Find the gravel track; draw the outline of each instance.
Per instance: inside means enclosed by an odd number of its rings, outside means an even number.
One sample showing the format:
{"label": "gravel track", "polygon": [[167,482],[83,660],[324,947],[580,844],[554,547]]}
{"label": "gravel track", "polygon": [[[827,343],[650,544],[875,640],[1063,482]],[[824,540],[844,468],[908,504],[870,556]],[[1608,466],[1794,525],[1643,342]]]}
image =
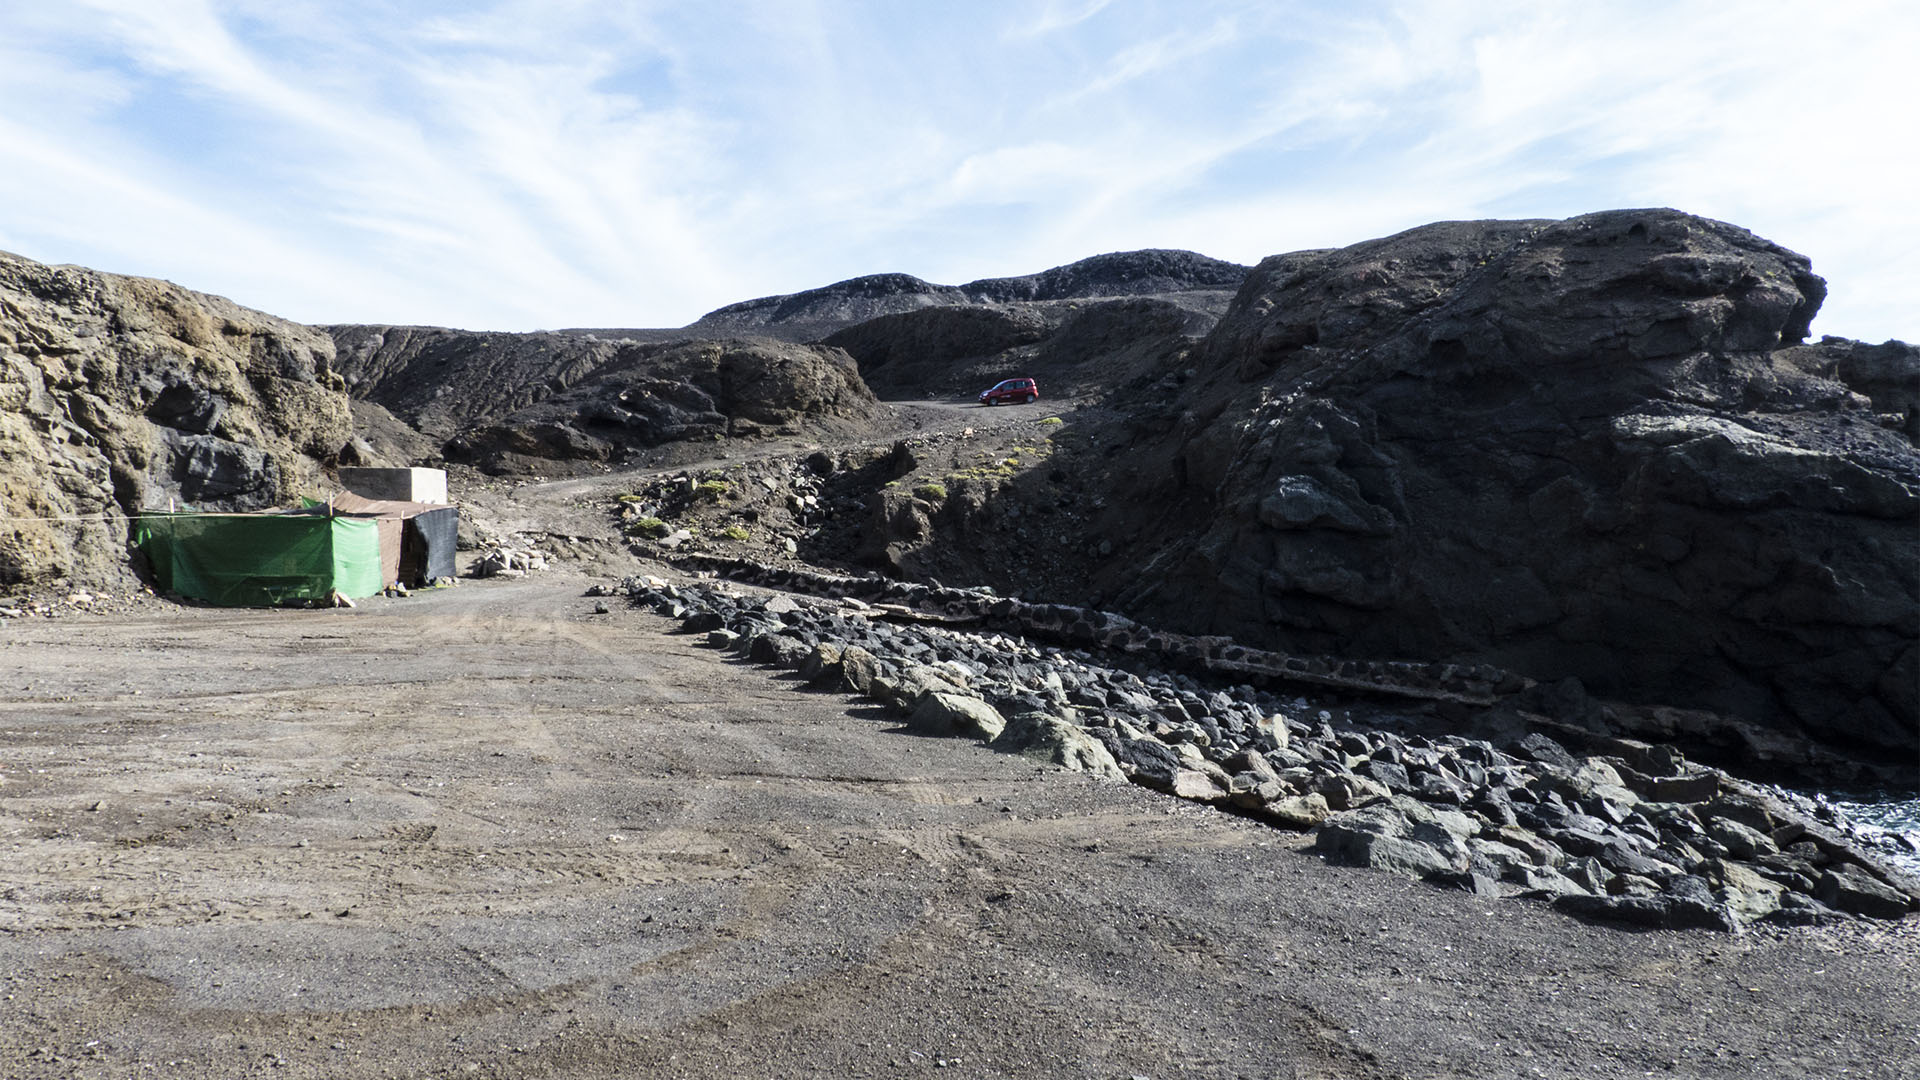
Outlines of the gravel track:
{"label": "gravel track", "polygon": [[366,602],[355,612],[260,612],[148,606],[138,613],[10,622],[0,636],[0,1076],[894,1076],[938,1068],[955,1076],[1353,1077],[1910,1076],[1920,1055],[1920,944],[1912,924],[1721,935],[1591,927],[1529,902],[1482,900],[1384,874],[1322,865],[1291,835],[1136,788],[1043,769],[960,740],[916,738],[869,709],[723,657],[639,610],[593,615],[584,577],[558,574]]}

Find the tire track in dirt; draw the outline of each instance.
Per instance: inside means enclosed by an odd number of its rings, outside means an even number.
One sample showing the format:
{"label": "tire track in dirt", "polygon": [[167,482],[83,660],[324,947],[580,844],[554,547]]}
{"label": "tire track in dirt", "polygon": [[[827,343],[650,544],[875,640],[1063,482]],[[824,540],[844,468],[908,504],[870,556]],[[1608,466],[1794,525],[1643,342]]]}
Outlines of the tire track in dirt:
{"label": "tire track in dirt", "polygon": [[[796,690],[633,611],[593,616],[582,578],[479,584],[339,612],[219,613],[87,622],[83,650],[57,625],[0,631],[21,679],[0,686],[0,962],[0,1076],[736,1076],[753,1064],[775,1073],[894,1076],[947,1059],[957,1075],[1426,1075],[1512,1061],[1500,1045],[1531,1038],[1590,1076],[1640,1075],[1673,1046],[1778,1028],[1801,1047],[1894,1046],[1913,1009],[1912,951],[1817,950],[1778,942],[1747,942],[1746,985],[1787,986],[1815,967],[1843,991],[1846,1008],[1816,1008],[1818,995],[1773,1013],[1662,935],[1622,935],[1374,875],[1321,866],[1288,850],[1283,835],[1138,789],[1049,772],[963,742],[912,737],[841,698]],[[1563,993],[1572,956],[1580,978],[1657,969],[1662,978],[1606,978],[1604,997]],[[1812,1059],[1812,1073],[1876,1075],[1873,1056]],[[1590,1056],[1563,1028],[1609,1032]]]}

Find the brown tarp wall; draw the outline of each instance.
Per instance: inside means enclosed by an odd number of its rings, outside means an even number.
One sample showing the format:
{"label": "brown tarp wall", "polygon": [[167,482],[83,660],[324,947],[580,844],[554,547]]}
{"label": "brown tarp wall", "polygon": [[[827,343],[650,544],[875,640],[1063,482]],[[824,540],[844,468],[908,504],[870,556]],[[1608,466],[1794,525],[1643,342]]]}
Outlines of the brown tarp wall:
{"label": "brown tarp wall", "polygon": [[435,578],[456,577],[458,509],[448,504],[369,499],[349,492],[335,495],[328,504],[311,507],[308,513],[330,513],[346,517],[374,519],[379,529],[383,582],[415,587]]}

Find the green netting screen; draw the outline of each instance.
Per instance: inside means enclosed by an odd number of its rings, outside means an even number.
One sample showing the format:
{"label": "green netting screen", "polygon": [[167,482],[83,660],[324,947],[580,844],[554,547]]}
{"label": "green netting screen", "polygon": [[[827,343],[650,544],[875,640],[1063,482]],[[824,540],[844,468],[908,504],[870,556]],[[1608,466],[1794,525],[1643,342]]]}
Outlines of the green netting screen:
{"label": "green netting screen", "polygon": [[149,512],[134,524],[134,543],[149,559],[158,589],[227,606],[260,606],[300,600],[326,600],[334,590],[349,597],[368,597],[382,589],[379,532],[374,520],[310,515],[235,515]]}

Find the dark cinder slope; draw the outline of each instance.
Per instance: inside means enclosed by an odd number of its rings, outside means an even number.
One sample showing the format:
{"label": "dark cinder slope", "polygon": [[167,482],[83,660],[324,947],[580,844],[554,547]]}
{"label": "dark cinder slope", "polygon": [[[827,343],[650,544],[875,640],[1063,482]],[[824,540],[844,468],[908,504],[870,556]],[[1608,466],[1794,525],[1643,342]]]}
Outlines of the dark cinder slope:
{"label": "dark cinder slope", "polygon": [[1185,251],[1149,250],[1103,254],[1031,275],[977,280],[957,287],[936,285],[903,273],[861,277],[793,294],[758,298],[717,309],[684,329],[693,336],[727,336],[749,333],[800,341],[817,340],[837,331],[880,317],[939,307],[1232,291],[1246,274],[1246,267]]}
{"label": "dark cinder slope", "polygon": [[[384,409],[455,458],[506,464],[512,455],[545,460],[620,460],[622,448],[668,441],[664,432],[722,434],[794,428],[797,411],[769,421],[757,405],[729,415],[722,403],[736,398],[713,378],[669,391],[654,385],[635,421],[633,380],[650,365],[662,365],[663,378],[673,379],[709,365],[681,362],[707,353],[730,358],[719,367],[734,373],[753,357],[809,369],[801,383],[836,386],[833,402],[870,401],[865,387],[847,387],[827,353],[785,347],[852,327],[874,328],[831,344],[853,351],[863,368],[883,366],[892,353],[908,354],[916,363],[896,365],[888,389],[908,397],[943,392],[959,378],[937,361],[959,354],[990,355],[1044,338],[1064,326],[1085,323],[1088,304],[1132,303],[1128,298],[1147,291],[1167,298],[1155,302],[1180,314],[1166,316],[1196,334],[1217,319],[1246,268],[1187,252],[1143,251],[1099,256],[1025,277],[987,279],[959,287],[933,285],[904,274],[875,274],[800,293],[730,304],[679,330],[574,330],[527,333],[485,333],[430,327],[338,325],[323,328],[337,343],[337,365],[355,399]],[[386,447],[418,446],[403,433],[370,440]],[[595,402],[602,373],[617,400]],[[845,410],[834,404],[818,420],[847,420]],[[570,394],[566,402],[544,410],[534,407],[557,394]],[[820,403],[810,393],[795,398],[799,411]],[[926,323],[897,322],[899,316],[926,316]]]}
{"label": "dark cinder slope", "polygon": [[707,314],[685,328],[691,337],[723,337],[752,334],[796,341],[815,340],[838,329],[884,315],[931,307],[969,304],[970,299],[958,288],[935,285],[910,275],[894,273],[859,277],[799,293],[758,298],[728,305]]}
{"label": "dark cinder slope", "polygon": [[608,331],[603,334],[587,331],[492,333],[425,327],[342,325],[321,328],[337,342],[338,368],[355,398],[375,402],[421,431],[441,440],[543,399],[652,344],[663,332]]}
{"label": "dark cinder slope", "polygon": [[668,346],[630,348],[570,387],[523,408],[496,415],[492,422],[457,436],[445,446],[448,458],[502,471],[534,459],[543,464],[563,461],[620,462],[636,451],[675,442],[775,435],[866,435],[878,405],[850,357],[832,347],[758,341],[697,341]]}

